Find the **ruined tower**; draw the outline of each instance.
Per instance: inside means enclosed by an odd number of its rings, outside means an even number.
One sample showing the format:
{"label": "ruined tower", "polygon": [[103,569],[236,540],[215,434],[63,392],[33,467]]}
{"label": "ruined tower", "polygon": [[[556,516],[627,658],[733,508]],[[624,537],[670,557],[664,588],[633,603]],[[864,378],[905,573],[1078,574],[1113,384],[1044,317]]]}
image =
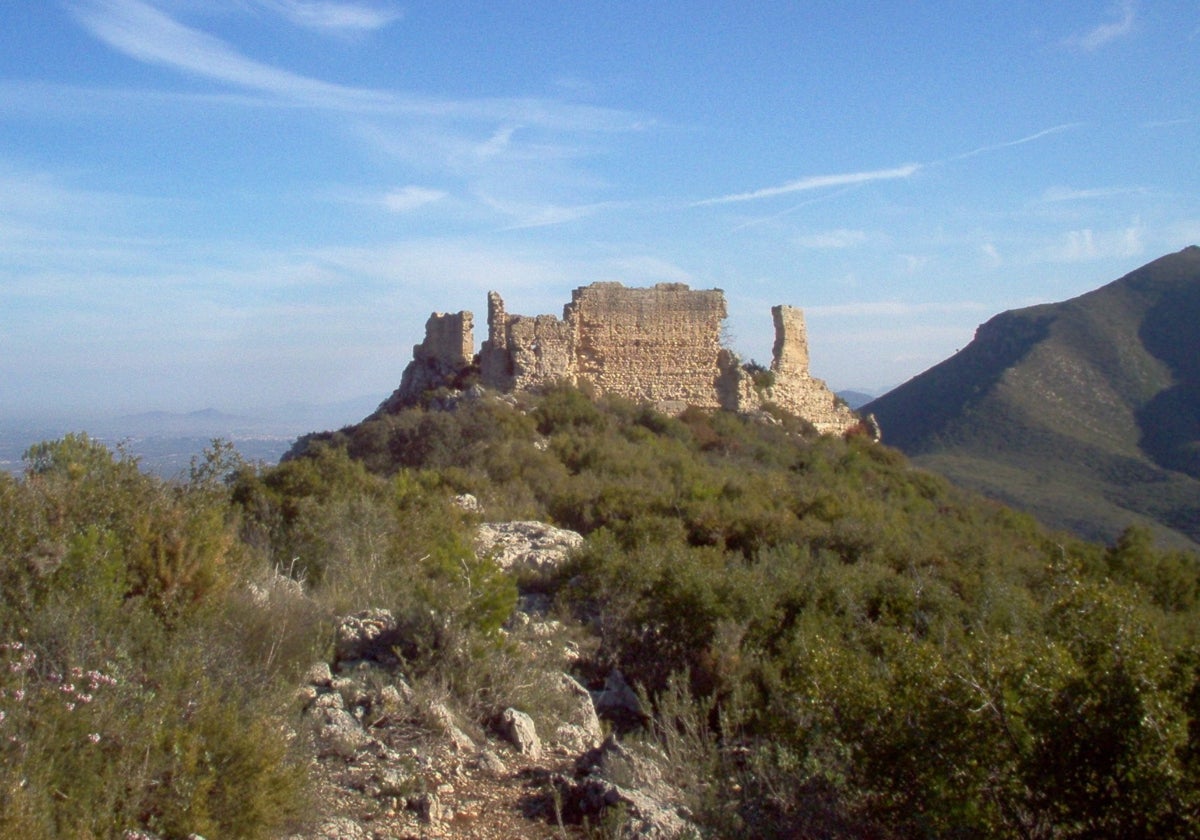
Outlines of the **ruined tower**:
{"label": "ruined tower", "polygon": [[[720,340],[727,307],[722,290],[693,290],[681,283],[666,283],[647,288],[627,288],[619,283],[597,283],[575,289],[561,317],[509,315],[498,292],[488,294],[488,337],[481,347],[478,361],[481,385],[505,392],[534,389],[562,381],[577,384],[588,383],[600,393],[612,393],[657,404],[668,411],[680,411],[687,406],[749,411],[771,403],[812,423],[821,432],[843,433],[857,423],[857,417],[828,390],[823,381],[811,377],[803,311],[786,305],[773,308],[775,340],[769,383],[757,382]],[[427,322],[425,342],[416,346],[400,388],[384,406],[412,404],[428,389],[449,385],[473,361],[472,313],[450,314],[434,313]]]}

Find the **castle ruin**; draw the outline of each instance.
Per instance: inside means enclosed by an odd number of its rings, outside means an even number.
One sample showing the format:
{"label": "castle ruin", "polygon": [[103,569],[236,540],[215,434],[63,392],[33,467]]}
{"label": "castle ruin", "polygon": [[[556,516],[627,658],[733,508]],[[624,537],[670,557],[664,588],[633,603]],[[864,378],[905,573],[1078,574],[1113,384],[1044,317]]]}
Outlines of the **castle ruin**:
{"label": "castle ruin", "polygon": [[561,319],[551,315],[528,316],[508,314],[498,292],[488,294],[488,337],[475,357],[472,313],[433,313],[427,322],[425,340],[415,348],[398,390],[384,406],[414,405],[426,390],[460,384],[476,364],[481,385],[505,392],[529,390],[558,382],[589,383],[598,393],[612,393],[651,403],[676,414],[688,406],[749,412],[771,403],[810,422],[820,432],[842,434],[859,422],[857,416],[833,395],[823,381],[810,377],[806,332],[802,310],[787,306],[773,307],[775,340],[770,371],[751,371],[742,366],[736,355],[721,345],[722,328],[727,312],[722,290],[693,290],[681,283],[662,283],[649,288],[628,288],[608,281],[575,289]]}

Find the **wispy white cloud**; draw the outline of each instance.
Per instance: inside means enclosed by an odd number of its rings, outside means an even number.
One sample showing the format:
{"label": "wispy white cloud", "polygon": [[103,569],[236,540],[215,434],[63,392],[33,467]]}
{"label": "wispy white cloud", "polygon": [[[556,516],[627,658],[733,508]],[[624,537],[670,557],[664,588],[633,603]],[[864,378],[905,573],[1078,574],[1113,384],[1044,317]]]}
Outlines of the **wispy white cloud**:
{"label": "wispy white cloud", "polygon": [[219,39],[184,25],[147,3],[136,0],[90,0],[75,7],[75,15],[82,25],[97,38],[116,50],[142,62],[163,66],[197,76],[273,94],[292,100],[325,107],[344,108],[380,107],[388,104],[387,97],[378,92],[330,83],[304,76],[247,58]]}
{"label": "wispy white cloud", "polygon": [[12,168],[0,159],[0,244],[4,257],[12,259],[17,252],[29,247],[38,249],[38,243],[53,242],[57,243],[40,256],[51,260],[63,257],[63,237],[68,236],[76,243],[95,242],[95,238],[129,220],[143,215],[161,213],[167,200],[77,186],[70,178],[44,172]]}
{"label": "wispy white cloud", "polygon": [[915,275],[926,270],[932,261],[932,258],[926,255],[914,254],[902,254],[898,255],[902,272],[908,275]]}
{"label": "wispy white cloud", "polygon": [[865,243],[868,238],[866,231],[850,229],[831,230],[804,234],[796,238],[796,243],[800,248],[817,250],[834,249],[844,249]]}
{"label": "wispy white cloud", "polygon": [[[316,249],[308,257],[336,270],[340,275],[368,279],[394,297],[392,311],[428,311],[434,308],[470,308],[486,302],[482,297],[490,289],[516,290],[530,288],[569,288],[572,279],[566,262],[544,247],[525,251],[518,247],[484,245],[468,239],[452,237],[426,237],[359,247],[340,246]],[[412,316],[412,335],[418,335],[423,316]]]}
{"label": "wispy white cloud", "polygon": [[90,196],[69,190],[47,175],[39,173],[23,173],[3,167],[0,171],[0,216],[9,219],[43,214],[51,210],[61,211],[66,206],[74,206],[82,203],[85,197],[91,200]]}
{"label": "wispy white cloud", "polygon": [[[569,206],[553,197],[569,187],[577,195],[592,184],[578,162],[596,153],[603,135],[642,131],[651,123],[639,115],[617,109],[535,97],[449,98],[341,84],[304,75],[258,60],[208,32],[185,23],[160,0],[70,0],[76,20],[96,39],[127,57],[209,83],[188,91],[99,91],[111,95],[89,97],[87,91],[68,91],[84,113],[101,99],[113,107],[130,107],[138,101],[178,98],[186,105],[198,99],[216,108],[222,105],[330,110],[354,115],[340,126],[369,147],[372,153],[386,155],[416,168],[418,179],[433,174],[460,182],[457,194],[476,198],[475,219],[483,223],[499,209],[514,228],[558,225],[590,214],[600,206],[579,201]],[[382,23],[387,15],[354,17],[362,9],[382,10],[381,4],[265,1],[265,5],[291,17],[321,17],[328,23]],[[422,187],[353,198],[396,212],[407,212],[446,197]],[[22,94],[22,109],[44,108],[63,99],[41,90]],[[494,197],[495,207],[478,200],[485,192]]]}
{"label": "wispy white cloud", "polygon": [[796,203],[779,211],[766,216],[748,219],[733,227],[732,231],[737,231],[773,223],[804,208],[817,204],[831,201],[846,194],[858,189],[860,185],[849,185]]}
{"label": "wispy white cloud", "polygon": [[810,176],[773,187],[769,187],[747,192],[738,193],[697,201],[692,206],[702,206],[759,200],[794,193],[832,187],[839,187],[864,184],[877,181],[909,178],[922,168],[920,164],[907,164],[902,166],[888,169],[814,176]]}
{"label": "wispy white cloud", "polygon": [[[1083,123],[1068,123],[1051,127],[1017,139],[983,146],[955,156],[926,164],[912,163],[892,168],[806,177],[777,186],[696,201],[691,206],[695,207],[752,201],[790,194],[834,187],[840,187],[846,190],[874,182],[909,178],[927,168],[970,158],[990,152],[1034,142],[1045,137],[1077,128]],[[739,228],[762,223],[764,219],[757,219],[741,224]],[[796,208],[792,208],[767,219],[771,220]]]}
{"label": "wispy white cloud", "polygon": [[488,140],[473,147],[472,152],[474,157],[478,159],[489,159],[499,156],[511,147],[513,135],[517,130],[515,126],[504,126],[494,132]]}
{"label": "wispy white cloud", "polygon": [[1024,137],[1014,140],[983,146],[947,159],[943,162],[959,161],[994,151],[1017,146],[1032,142],[1049,136],[1081,127],[1082,123],[1076,122],[1054,126]]}
{"label": "wispy white cloud", "polygon": [[1045,189],[1039,200],[1044,203],[1057,203],[1077,201],[1085,201],[1123,196],[1145,192],[1144,188],[1102,188],[1078,189],[1065,186],[1056,186]]}
{"label": "wispy white cloud", "polygon": [[1127,227],[1113,230],[1101,231],[1088,228],[1067,231],[1055,242],[1042,251],[1038,256],[1044,261],[1062,263],[1074,263],[1105,259],[1120,259],[1138,256],[1144,251],[1144,227],[1138,219]]}
{"label": "wispy white cloud", "polygon": [[573,222],[591,215],[604,205],[592,205],[564,206],[548,205],[521,212],[516,220],[503,226],[503,230],[518,230],[553,226]]}
{"label": "wispy white cloud", "polygon": [[531,203],[498,198],[494,196],[482,193],[478,196],[484,204],[507,217],[511,220],[502,227],[506,230],[514,230],[552,226],[572,222],[592,215],[603,210],[611,209],[620,205],[612,202],[600,202],[588,204],[566,205],[551,203]]}
{"label": "wispy white cloud", "polygon": [[191,91],[156,89],[143,87],[116,88],[21,79],[0,80],[0,114],[40,117],[45,116],[83,118],[113,115],[119,113],[144,112],[147,107],[159,108],[177,106],[198,107],[276,108],[282,104],[291,106],[283,100],[257,91]]}
{"label": "wispy white cloud", "polygon": [[440,200],[446,197],[446,193],[440,190],[411,185],[388,192],[384,197],[383,203],[386,209],[392,212],[401,213],[412,211],[426,205]]}
{"label": "wispy white cloud", "polygon": [[1113,8],[1114,19],[1096,26],[1086,32],[1068,37],[1065,42],[1070,47],[1090,52],[1097,50],[1132,33],[1136,24],[1136,3],[1132,0],[1122,0]]}
{"label": "wispy white cloud", "polygon": [[1003,263],[1003,259],[996,245],[990,241],[980,246],[980,250],[986,265],[990,268],[994,269],[1000,267]]}
{"label": "wispy white cloud", "polygon": [[182,23],[145,0],[79,0],[72,7],[75,17],[95,38],[135,60],[274,97],[278,104],[422,119],[440,122],[471,121],[534,126],[547,131],[625,132],[646,130],[654,121],[623,110],[531,97],[498,97],[479,99],[451,99],[419,96],[328,82],[249,58],[221,39]]}
{"label": "wispy white cloud", "polygon": [[377,5],[369,5],[361,3],[323,2],[319,0],[258,0],[259,5],[277,12],[297,25],[316,30],[342,32],[358,32],[378,30],[402,18],[402,12],[398,9]]}

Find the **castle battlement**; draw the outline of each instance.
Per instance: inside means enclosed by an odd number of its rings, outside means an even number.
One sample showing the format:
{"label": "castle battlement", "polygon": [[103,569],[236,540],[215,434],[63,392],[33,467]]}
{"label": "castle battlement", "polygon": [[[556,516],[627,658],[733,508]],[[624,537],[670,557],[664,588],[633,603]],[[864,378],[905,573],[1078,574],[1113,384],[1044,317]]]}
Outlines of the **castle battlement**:
{"label": "castle battlement", "polygon": [[[560,319],[552,315],[529,316],[509,314],[499,293],[488,293],[488,333],[477,358],[481,384],[505,392],[531,390],[561,381],[591,385],[598,393],[614,393],[680,412],[685,406],[746,411],[771,403],[812,423],[820,432],[843,433],[859,422],[857,416],[834,396],[823,381],[809,376],[807,339],[802,310],[787,306],[773,307],[775,339],[770,375],[757,378],[743,367],[735,354],[721,345],[722,327],[728,311],[722,290],[693,290],[683,283],[665,283],[646,288],[628,288],[619,283],[605,282],[576,288]],[[466,311],[452,314],[435,313],[427,320],[425,342],[416,346],[397,393],[388,401],[389,406],[415,404],[425,391],[459,381],[474,357],[473,315]]]}

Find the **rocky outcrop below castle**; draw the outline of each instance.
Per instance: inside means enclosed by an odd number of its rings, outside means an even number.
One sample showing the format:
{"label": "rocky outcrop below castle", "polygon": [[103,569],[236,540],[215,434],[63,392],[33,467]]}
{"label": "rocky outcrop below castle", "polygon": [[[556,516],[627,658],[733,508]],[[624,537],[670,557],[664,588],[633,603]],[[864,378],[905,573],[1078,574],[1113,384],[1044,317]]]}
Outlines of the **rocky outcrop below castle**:
{"label": "rocky outcrop below castle", "polygon": [[751,369],[720,342],[727,311],[722,290],[693,290],[681,283],[658,284],[648,288],[628,288],[618,283],[597,283],[575,289],[561,317],[508,314],[498,292],[488,295],[488,337],[475,355],[472,312],[433,313],[427,322],[425,340],[416,347],[398,389],[380,409],[386,411],[418,403],[425,392],[444,387],[458,388],[475,375],[482,386],[505,392],[532,390],[563,381],[647,402],[675,414],[689,406],[750,412],[772,404],[811,423],[821,433],[845,434],[860,419],[819,380],[809,375],[807,338],[802,310],[788,306],[773,307],[775,341],[770,369]]}
{"label": "rocky outcrop below castle", "polygon": [[[433,690],[407,674],[408,666],[395,652],[406,645],[406,623],[389,609],[367,608],[338,618],[330,657],[309,666],[296,695],[301,712],[294,737],[297,750],[308,757],[315,791],[313,825],[286,840],[370,840],[374,838],[448,838],[558,840],[597,836],[590,826],[612,826],[609,836],[638,840],[699,836],[686,805],[687,791],[665,753],[645,737],[620,738],[634,720],[641,728],[648,720],[639,697],[618,669],[611,669],[590,688],[574,676],[581,654],[569,628],[548,614],[549,595],[524,591],[502,634],[522,660],[538,662],[539,689],[519,696],[541,701],[521,709],[510,705],[483,726],[438,689]],[[480,523],[475,540],[476,558],[491,558],[503,567],[547,572],[562,566],[584,543],[581,534],[534,521]],[[274,601],[301,602],[308,598],[299,582],[281,575],[252,593],[260,609]],[[455,503],[472,514],[482,512],[475,497],[460,496]],[[140,840],[159,840],[158,836],[141,833]]]}

